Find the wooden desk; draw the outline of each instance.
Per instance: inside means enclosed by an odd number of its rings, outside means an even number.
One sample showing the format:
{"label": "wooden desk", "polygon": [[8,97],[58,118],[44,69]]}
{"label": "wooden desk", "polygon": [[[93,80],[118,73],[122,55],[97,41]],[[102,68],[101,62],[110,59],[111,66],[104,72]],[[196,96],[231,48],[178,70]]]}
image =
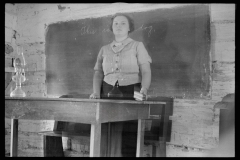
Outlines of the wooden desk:
{"label": "wooden desk", "polygon": [[150,119],[150,104],[166,104],[166,102],[148,101],[119,100],[88,99],[60,98],[35,98],[31,97],[19,98],[5,97],[5,118],[11,118],[11,141],[10,152],[12,157],[17,156],[18,136],[18,119],[41,120],[50,120],[71,122],[91,124],[90,147],[90,157],[100,157],[101,131],[101,124],[107,122],[111,122],[133,120],[138,120],[137,150],[136,155],[137,157],[141,157],[143,152],[144,135],[145,119]]}

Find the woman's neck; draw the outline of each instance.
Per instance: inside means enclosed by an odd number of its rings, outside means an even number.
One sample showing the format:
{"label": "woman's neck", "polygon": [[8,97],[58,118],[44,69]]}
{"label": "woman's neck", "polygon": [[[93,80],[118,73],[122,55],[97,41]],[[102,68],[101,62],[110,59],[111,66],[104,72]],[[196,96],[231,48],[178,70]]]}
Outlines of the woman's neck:
{"label": "woman's neck", "polygon": [[117,42],[121,42],[128,38],[128,35],[124,35],[126,36],[115,36],[115,41]]}

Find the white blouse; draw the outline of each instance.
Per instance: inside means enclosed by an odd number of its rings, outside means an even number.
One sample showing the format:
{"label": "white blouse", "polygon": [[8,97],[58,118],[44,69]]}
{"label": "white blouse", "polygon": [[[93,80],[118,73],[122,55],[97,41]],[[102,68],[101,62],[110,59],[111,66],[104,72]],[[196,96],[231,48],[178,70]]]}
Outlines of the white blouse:
{"label": "white blouse", "polygon": [[137,83],[141,83],[141,76],[139,66],[145,63],[152,63],[152,60],[142,42],[139,42],[134,40],[130,38],[128,38],[121,43],[123,44],[119,44],[115,41],[109,44],[104,46],[100,49],[94,69],[95,70],[99,70],[103,71],[104,75],[104,81],[109,84],[111,85],[115,85],[116,81],[118,81],[120,86],[124,86],[133,84]]}

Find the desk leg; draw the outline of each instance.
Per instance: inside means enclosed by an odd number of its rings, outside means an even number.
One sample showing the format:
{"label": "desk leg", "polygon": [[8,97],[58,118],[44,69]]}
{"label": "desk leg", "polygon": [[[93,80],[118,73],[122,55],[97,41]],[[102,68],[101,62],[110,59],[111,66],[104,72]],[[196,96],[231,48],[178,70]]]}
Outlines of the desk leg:
{"label": "desk leg", "polygon": [[156,157],[166,157],[166,142],[165,137],[161,137],[160,139],[159,137],[159,146],[156,152]]}
{"label": "desk leg", "polygon": [[143,156],[144,140],[145,124],[145,120],[139,119],[138,122],[137,138],[137,146],[136,157],[141,157]]}
{"label": "desk leg", "polygon": [[107,157],[110,157],[111,155],[111,151],[110,153],[111,147],[111,124],[109,121],[108,125],[108,129],[107,136],[108,140],[107,138]]}
{"label": "desk leg", "polygon": [[101,123],[96,123],[98,124],[91,124],[91,128],[90,143],[90,157],[100,157],[100,153],[101,139]]}
{"label": "desk leg", "polygon": [[11,119],[11,137],[10,152],[10,157],[17,157],[18,147],[18,119]]}
{"label": "desk leg", "polygon": [[167,139],[170,139],[168,134],[171,134],[169,133],[168,132],[168,128],[169,128],[168,126],[170,122],[169,120],[169,116],[167,115],[163,116],[161,116],[161,121],[160,125],[161,125],[163,129],[162,132],[162,137],[159,137],[159,147],[157,151],[156,152],[156,157],[166,157],[166,143]]}

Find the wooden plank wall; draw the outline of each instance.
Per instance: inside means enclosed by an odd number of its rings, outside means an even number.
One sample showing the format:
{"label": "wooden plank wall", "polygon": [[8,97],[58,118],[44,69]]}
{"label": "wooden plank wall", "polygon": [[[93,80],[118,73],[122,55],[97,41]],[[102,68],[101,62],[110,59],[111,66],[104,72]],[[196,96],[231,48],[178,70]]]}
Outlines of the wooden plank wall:
{"label": "wooden plank wall", "polygon": [[212,59],[211,63],[212,69],[212,74],[211,76],[212,80],[211,99],[206,101],[186,100],[174,100],[174,113],[176,120],[173,121],[172,139],[167,148],[168,156],[176,157],[189,156],[189,157],[196,156],[204,156],[203,152],[208,148],[214,148],[218,146],[219,138],[219,110],[214,109],[214,104],[219,101],[221,101],[224,96],[230,93],[235,93],[235,4],[210,4],[211,22],[211,55]]}
{"label": "wooden plank wall", "polygon": [[[221,100],[225,95],[235,92],[235,4],[210,4],[211,22],[211,58],[212,74],[210,75],[212,80],[211,99],[200,100],[190,99],[174,99],[173,122],[172,127],[171,140],[167,145],[167,157],[178,157],[201,156],[203,152],[211,148],[217,148],[219,139],[219,110],[213,108],[215,103]],[[24,83],[23,88],[29,97],[47,97],[45,79],[46,81],[45,66],[45,34],[48,25],[52,23],[80,19],[90,17],[97,17],[112,14],[119,12],[141,11],[162,8],[169,8],[190,4],[130,4],[124,3],[102,4],[35,4],[5,4],[5,49],[7,45],[9,50],[5,50],[5,74],[11,72],[11,58],[14,57],[16,45],[20,44],[24,46],[25,53],[28,66],[27,81]],[[53,126],[53,121],[35,121],[19,120],[19,144],[18,151],[20,156],[28,157],[33,156],[43,156],[42,143],[42,137],[36,133],[44,130],[51,130]],[[68,151],[64,154],[69,157],[80,156],[89,156],[89,139],[72,139],[72,145],[73,151]],[[5,118],[5,150],[9,153],[10,135],[10,120]],[[152,146],[145,145],[144,152],[145,157],[151,155]],[[11,84],[6,86],[5,94],[9,95]],[[8,83],[5,76],[5,84],[9,84]]]}

